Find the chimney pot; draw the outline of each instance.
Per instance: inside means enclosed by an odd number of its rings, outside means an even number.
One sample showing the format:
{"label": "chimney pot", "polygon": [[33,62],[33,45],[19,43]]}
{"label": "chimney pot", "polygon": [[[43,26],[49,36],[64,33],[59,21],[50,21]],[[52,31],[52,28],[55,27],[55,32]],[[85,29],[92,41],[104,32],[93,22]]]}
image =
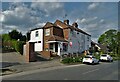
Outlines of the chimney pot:
{"label": "chimney pot", "polygon": [[69,20],[64,20],[64,23],[69,25]]}
{"label": "chimney pot", "polygon": [[75,22],[71,25],[74,27],[78,28],[78,24]]}

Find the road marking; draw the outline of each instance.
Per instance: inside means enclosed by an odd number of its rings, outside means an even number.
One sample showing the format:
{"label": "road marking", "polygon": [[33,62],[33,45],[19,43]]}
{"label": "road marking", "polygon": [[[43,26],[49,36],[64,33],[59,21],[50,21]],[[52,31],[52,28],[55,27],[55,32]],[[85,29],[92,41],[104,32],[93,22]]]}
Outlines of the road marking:
{"label": "road marking", "polygon": [[98,70],[100,69],[96,69],[94,70],[92,70],[81,74],[87,74]]}

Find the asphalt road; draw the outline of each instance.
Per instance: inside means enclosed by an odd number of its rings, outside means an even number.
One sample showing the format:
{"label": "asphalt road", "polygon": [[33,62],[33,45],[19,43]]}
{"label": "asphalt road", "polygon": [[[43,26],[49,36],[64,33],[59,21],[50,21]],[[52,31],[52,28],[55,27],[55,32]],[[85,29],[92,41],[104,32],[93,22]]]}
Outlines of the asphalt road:
{"label": "asphalt road", "polygon": [[33,70],[33,72],[19,75],[18,76],[16,75],[6,78],[2,79],[5,80],[118,80],[118,61],[115,61],[111,63],[107,62],[104,62],[97,65],[80,65],[70,66],[60,67],[62,68],[49,69],[45,71],[40,71],[38,70],[34,72]]}

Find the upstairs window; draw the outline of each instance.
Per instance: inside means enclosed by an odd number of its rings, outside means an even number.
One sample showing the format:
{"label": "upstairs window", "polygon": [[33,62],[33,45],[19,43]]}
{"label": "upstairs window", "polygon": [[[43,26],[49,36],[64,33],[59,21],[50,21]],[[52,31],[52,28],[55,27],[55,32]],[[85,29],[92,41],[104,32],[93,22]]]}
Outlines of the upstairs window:
{"label": "upstairs window", "polygon": [[38,31],[35,32],[35,37],[38,37],[39,35]]}
{"label": "upstairs window", "polygon": [[50,29],[46,29],[45,32],[45,36],[49,36],[50,34]]}
{"label": "upstairs window", "polygon": [[87,38],[87,41],[89,41],[89,35]]}

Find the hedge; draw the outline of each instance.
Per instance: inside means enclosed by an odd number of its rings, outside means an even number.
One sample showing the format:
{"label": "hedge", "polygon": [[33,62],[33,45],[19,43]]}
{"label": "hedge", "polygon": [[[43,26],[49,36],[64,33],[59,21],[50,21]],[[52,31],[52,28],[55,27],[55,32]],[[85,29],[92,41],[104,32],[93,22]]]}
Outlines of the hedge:
{"label": "hedge", "polygon": [[3,46],[5,46],[2,48],[7,48],[8,50],[6,51],[9,51],[9,49],[13,49],[21,54],[23,54],[23,46],[25,43],[26,42],[22,41],[11,40],[9,41],[4,42]]}
{"label": "hedge", "polygon": [[23,54],[23,48],[24,42],[22,41],[17,41],[15,45],[15,50],[21,54]]}
{"label": "hedge", "polygon": [[64,58],[62,61],[62,63],[67,64],[80,62],[82,63],[82,57],[72,57],[70,58],[69,56],[68,58]]}

